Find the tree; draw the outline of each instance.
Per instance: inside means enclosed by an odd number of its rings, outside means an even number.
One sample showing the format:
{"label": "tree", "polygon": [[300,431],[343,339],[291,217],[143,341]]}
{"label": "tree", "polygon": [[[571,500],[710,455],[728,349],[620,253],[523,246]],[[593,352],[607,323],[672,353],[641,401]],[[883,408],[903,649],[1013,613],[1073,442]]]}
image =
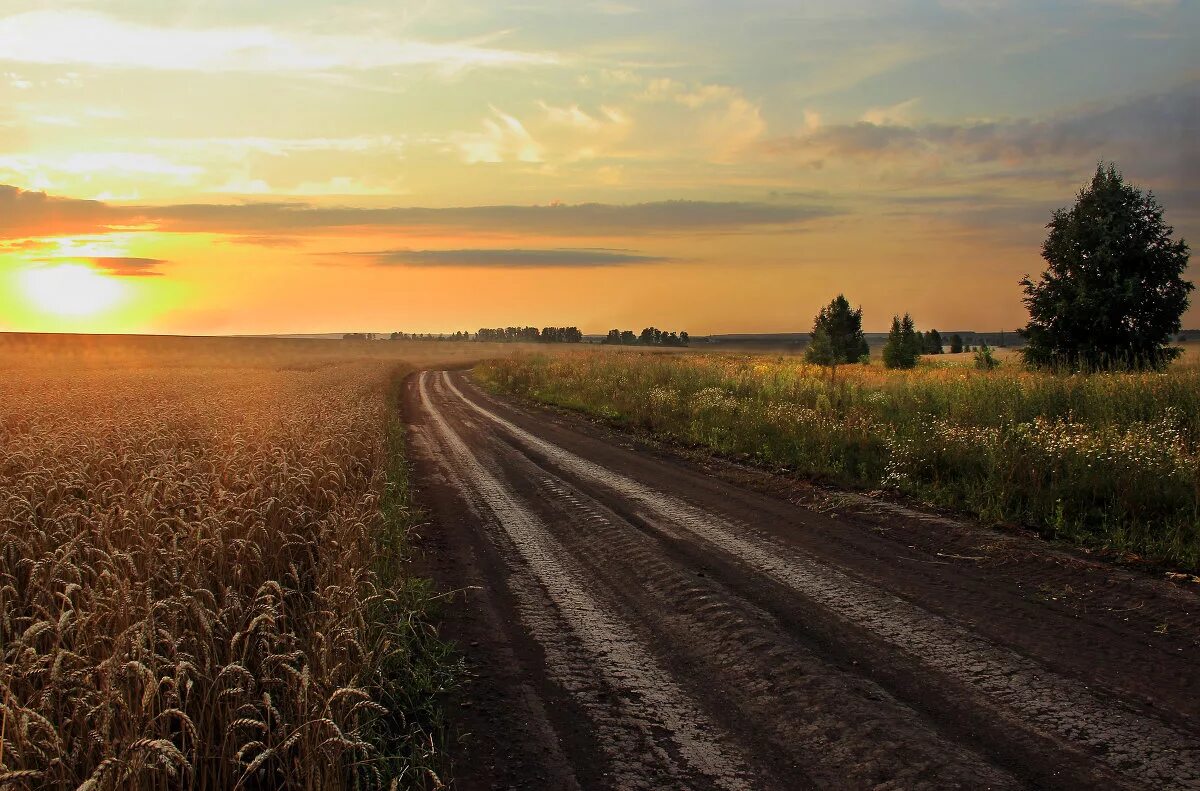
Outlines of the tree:
{"label": "tree", "polygon": [[950,345],[950,353],[955,354],[961,353],[963,350],[963,341],[961,335],[956,333],[951,336]]}
{"label": "tree", "polygon": [[885,367],[907,369],[915,366],[922,351],[923,343],[923,338],[915,329],[914,323],[910,315],[906,313],[902,319],[895,315],[883,352],[883,359]]}
{"label": "tree", "polygon": [[869,355],[869,348],[862,331],[862,309],[853,310],[843,295],[839,295],[826,306],[822,308],[815,318],[806,358],[811,363],[834,366],[839,364],[857,362]]}
{"label": "tree", "polygon": [[923,352],[927,354],[933,354],[935,355],[943,353],[943,341],[941,335],[935,328],[924,334],[923,345]]}
{"label": "tree", "polygon": [[976,368],[982,370],[993,370],[1000,365],[1000,361],[994,357],[992,350],[985,341],[979,347],[975,353],[974,362]]}
{"label": "tree", "polygon": [[810,335],[810,341],[806,353],[806,360],[812,364],[833,367],[843,361],[834,346],[828,332],[824,326],[817,325]]}
{"label": "tree", "polygon": [[680,342],[682,346],[688,346],[690,342],[690,337],[688,331],[680,331],[679,336]]}
{"label": "tree", "polygon": [[1031,319],[1021,333],[1028,343],[1022,350],[1027,363],[1039,366],[1068,366],[1074,369],[1161,368],[1180,353],[1168,345],[1173,334],[1179,331],[1193,285],[1182,278],[1190,256],[1185,240],[1172,241],[1173,229],[1163,221],[1163,210],[1153,195],[1126,184],[1114,165],[1099,166],[1090,184],[1082,189],[1073,208],[1054,211],[1041,253],[1048,267],[1036,283],[1027,276],[1021,281]]}

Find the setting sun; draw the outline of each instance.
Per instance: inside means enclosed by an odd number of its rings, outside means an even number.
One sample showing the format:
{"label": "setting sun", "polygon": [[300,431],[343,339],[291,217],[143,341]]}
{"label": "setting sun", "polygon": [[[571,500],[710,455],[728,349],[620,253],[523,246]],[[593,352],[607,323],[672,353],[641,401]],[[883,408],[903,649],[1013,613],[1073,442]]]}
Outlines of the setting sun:
{"label": "setting sun", "polygon": [[94,316],[115,307],[126,295],[126,287],[115,278],[104,275],[82,264],[60,264],[26,270],[20,276],[22,292],[32,306],[43,312],[70,317]]}

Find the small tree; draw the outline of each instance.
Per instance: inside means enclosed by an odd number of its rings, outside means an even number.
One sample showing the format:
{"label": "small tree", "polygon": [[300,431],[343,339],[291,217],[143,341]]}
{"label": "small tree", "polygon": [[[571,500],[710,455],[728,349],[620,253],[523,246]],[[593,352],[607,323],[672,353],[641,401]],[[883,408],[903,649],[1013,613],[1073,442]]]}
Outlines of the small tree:
{"label": "small tree", "polygon": [[963,349],[963,341],[961,335],[956,333],[951,336],[950,345],[950,353],[955,354],[962,353]]}
{"label": "small tree", "polygon": [[1000,361],[994,356],[992,351],[985,341],[978,348],[974,356],[974,363],[976,368],[982,370],[992,370],[996,368],[1000,365]]}
{"label": "small tree", "polygon": [[815,318],[806,357],[808,361],[817,364],[833,366],[840,364],[857,362],[869,355],[869,349],[862,330],[862,309],[853,310],[843,295],[839,295],[826,306],[822,308]]}
{"label": "small tree", "polygon": [[922,337],[915,329],[914,322],[908,313],[902,318],[894,315],[892,324],[883,353],[883,359],[886,367],[896,369],[906,369],[914,367],[920,355],[924,341]]}
{"label": "small tree", "polygon": [[1180,350],[1169,346],[1172,335],[1179,331],[1193,285],[1182,278],[1190,256],[1186,242],[1172,240],[1173,229],[1163,221],[1163,210],[1153,195],[1126,184],[1113,164],[1099,166],[1090,184],[1082,189],[1073,208],[1054,211],[1041,253],[1049,266],[1038,281],[1022,279],[1030,321],[1021,332],[1028,342],[1022,351],[1027,362],[1039,366],[1063,365],[1090,370],[1115,368],[1159,368],[1176,358]]}
{"label": "small tree", "polygon": [[901,322],[899,316],[894,316],[882,353],[882,359],[886,368],[897,368],[902,367],[902,359],[903,339]]}

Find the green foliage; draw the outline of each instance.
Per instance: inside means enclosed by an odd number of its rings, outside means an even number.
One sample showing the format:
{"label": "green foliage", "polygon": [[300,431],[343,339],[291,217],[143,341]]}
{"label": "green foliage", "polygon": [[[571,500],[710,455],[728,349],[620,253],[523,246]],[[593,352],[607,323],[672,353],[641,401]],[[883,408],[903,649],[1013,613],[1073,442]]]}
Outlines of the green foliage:
{"label": "green foliage", "polygon": [[979,370],[993,370],[999,366],[1000,362],[994,355],[991,349],[984,341],[975,352],[974,361],[975,368]]}
{"label": "green foliage", "polygon": [[869,356],[869,349],[862,330],[862,309],[853,310],[844,295],[839,295],[823,308],[815,318],[806,355],[807,360],[815,364],[827,366],[858,362],[865,356]]}
{"label": "green foliage", "polygon": [[1052,375],[1009,365],[988,373],[955,364],[896,371],[854,366],[834,380],[817,367],[786,358],[721,355],[658,356],[590,353],[569,358],[527,357],[489,362],[476,369],[478,378],[494,388],[589,413],[610,422],[652,431],[659,436],[725,454],[747,455],[769,466],[789,468],[814,479],[873,489],[884,485],[930,503],[977,514],[986,519],[1025,524],[1060,539],[1137,554],[1190,569],[1200,568],[1200,367],[1176,367],[1165,373]]}
{"label": "green foliage", "polygon": [[910,315],[906,313],[903,318],[895,316],[883,352],[883,359],[885,367],[895,369],[907,369],[915,367],[924,347],[925,339],[915,328],[914,323]]}
{"label": "green foliage", "polygon": [[963,340],[960,334],[956,333],[951,337],[950,344],[950,353],[955,354],[963,352]]}
{"label": "green foliage", "polygon": [[1028,342],[1023,351],[1027,364],[1083,370],[1161,368],[1179,355],[1179,350],[1168,345],[1188,304],[1193,285],[1183,279],[1190,255],[1185,241],[1172,241],[1173,229],[1163,221],[1163,211],[1154,196],[1127,184],[1112,164],[1099,166],[1090,184],[1082,189],[1073,208],[1055,210],[1041,254],[1049,267],[1036,282],[1027,277],[1021,281],[1031,319],[1022,333]]}

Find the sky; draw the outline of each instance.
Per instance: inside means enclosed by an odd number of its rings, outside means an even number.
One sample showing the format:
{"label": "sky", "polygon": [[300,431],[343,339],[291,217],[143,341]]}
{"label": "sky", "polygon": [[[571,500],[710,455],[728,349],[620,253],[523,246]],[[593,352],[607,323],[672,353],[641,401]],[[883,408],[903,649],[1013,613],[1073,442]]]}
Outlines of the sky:
{"label": "sky", "polygon": [[[449,332],[507,325],[575,325],[590,333],[651,325],[703,333],[807,331],[818,308],[839,292],[864,309],[865,330],[886,331],[893,314],[911,312],[920,327],[995,331],[1025,324],[1019,278],[1041,272],[1040,245],[1052,210],[1068,205],[1101,161],[1115,161],[1128,180],[1158,196],[1177,235],[1196,245],[1200,232],[1200,3],[1190,0],[746,0],[529,0],[514,2],[152,0],[0,1],[0,331],[200,333]],[[1184,315],[1185,327],[1200,327],[1200,305]]]}

